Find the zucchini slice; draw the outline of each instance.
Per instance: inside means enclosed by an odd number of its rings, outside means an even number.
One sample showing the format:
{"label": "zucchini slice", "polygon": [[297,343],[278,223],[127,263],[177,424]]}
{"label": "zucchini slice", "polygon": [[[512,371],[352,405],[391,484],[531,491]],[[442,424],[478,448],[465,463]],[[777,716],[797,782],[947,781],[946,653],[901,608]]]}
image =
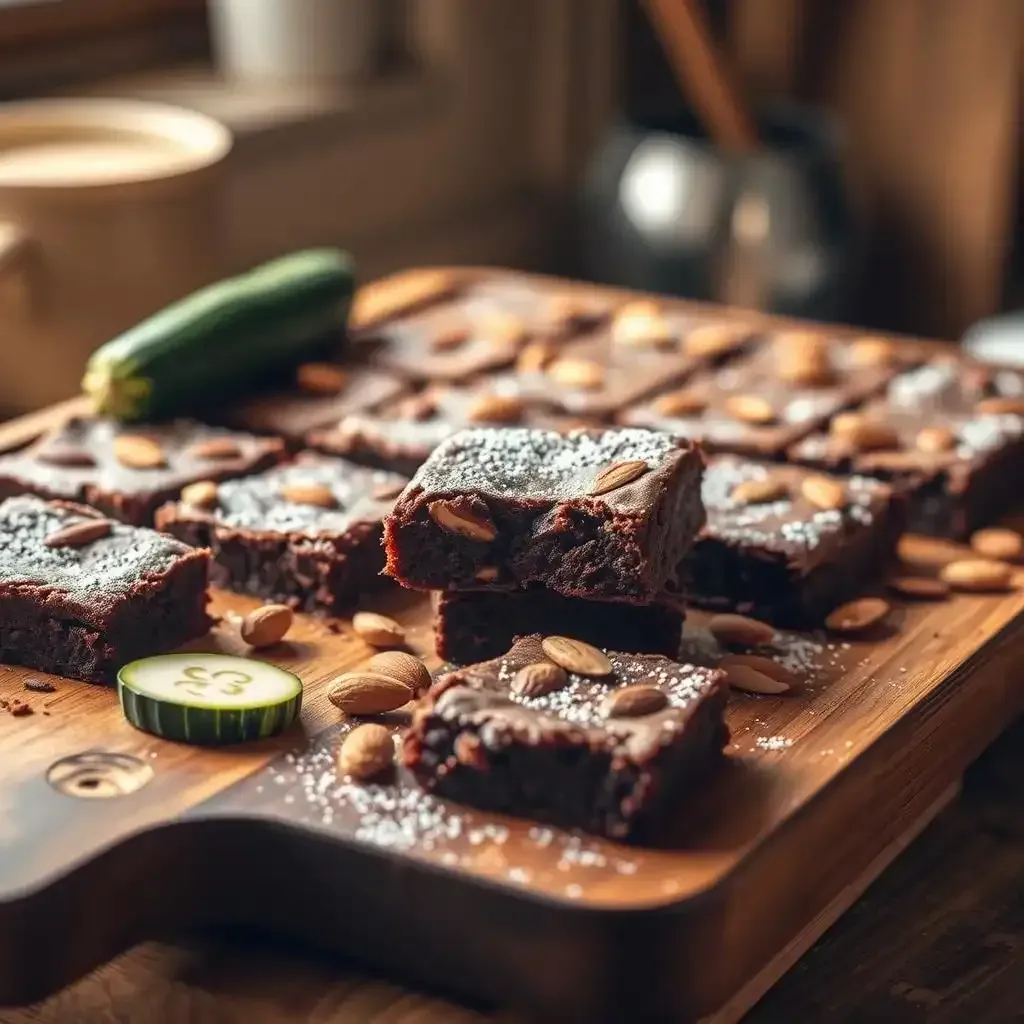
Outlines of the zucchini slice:
{"label": "zucchini slice", "polygon": [[123,714],[134,727],[169,740],[202,745],[218,745],[265,738],[281,732],[295,721],[301,709],[302,683],[294,674],[260,661],[227,655],[176,653],[145,658],[123,665],[118,674],[117,685]]}

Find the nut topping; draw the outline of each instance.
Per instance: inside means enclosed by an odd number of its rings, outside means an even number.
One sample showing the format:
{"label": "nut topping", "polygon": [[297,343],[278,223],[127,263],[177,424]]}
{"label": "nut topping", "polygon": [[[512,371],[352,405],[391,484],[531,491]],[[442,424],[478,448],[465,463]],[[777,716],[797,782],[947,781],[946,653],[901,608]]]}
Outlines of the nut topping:
{"label": "nut topping", "polygon": [[817,475],[805,477],[801,484],[801,493],[806,500],[816,507],[823,510],[836,510],[844,508],[847,503],[847,495],[845,486],[839,481],[829,477]]}
{"label": "nut topping", "polygon": [[542,639],[542,649],[548,658],[567,672],[593,677],[602,677],[611,674],[612,666],[605,654],[598,649],[577,639],[559,636],[549,636]]}
{"label": "nut topping", "polygon": [[597,474],[593,485],[588,493],[593,496],[599,496],[615,490],[635,481],[648,472],[649,468],[647,462],[640,460],[625,460],[603,467]]}
{"label": "nut topping", "polygon": [[729,396],[724,403],[723,407],[726,414],[740,421],[756,425],[766,425],[772,423],[776,418],[773,408],[767,400],[755,395],[741,394]]}
{"label": "nut topping", "polygon": [[518,345],[526,338],[527,332],[526,326],[520,318],[510,313],[499,311],[495,311],[484,316],[478,326],[478,333],[493,345],[504,347]]}
{"label": "nut topping", "polygon": [[568,681],[567,673],[563,668],[552,662],[539,662],[522,667],[515,675],[511,685],[512,692],[527,698],[541,697],[564,687]]}
{"label": "nut topping", "polygon": [[192,458],[211,460],[235,459],[241,456],[242,452],[237,442],[230,438],[224,437],[216,437],[198,442],[190,446],[187,452]]}
{"label": "nut topping", "polygon": [[696,415],[706,407],[706,399],[697,393],[682,388],[657,397],[651,403],[651,409],[660,415],[670,417],[680,417]]}
{"label": "nut topping", "polygon": [[430,340],[429,344],[431,349],[436,352],[450,352],[465,345],[471,339],[471,333],[468,327],[463,325],[451,325],[440,330]]}
{"label": "nut topping", "polygon": [[313,362],[300,365],[296,372],[296,382],[302,390],[316,394],[336,394],[340,392],[347,386],[348,376],[340,367],[329,363]]}
{"label": "nut topping", "polygon": [[45,546],[53,548],[66,547],[80,547],[107,536],[111,533],[113,525],[111,520],[104,518],[88,518],[69,524],[55,531],[46,537],[44,541]]}
{"label": "nut topping", "polygon": [[898,446],[898,438],[894,430],[887,424],[881,421],[867,418],[858,413],[847,412],[838,414],[832,421],[830,428],[832,436],[844,442],[856,451],[863,452],[894,448]]}
{"label": "nut topping", "polygon": [[991,397],[978,402],[974,408],[977,413],[983,415],[1024,415],[1024,398],[1002,397]]}
{"label": "nut topping", "polygon": [[390,731],[383,725],[376,723],[364,723],[351,730],[344,739],[338,753],[338,766],[340,773],[358,780],[367,780],[383,774],[393,766],[394,756],[394,743]]}
{"label": "nut topping", "polygon": [[652,314],[644,312],[628,312],[620,311],[613,322],[611,329],[611,336],[614,343],[625,347],[652,348],[664,347],[673,343],[674,335],[668,322],[659,314]]}
{"label": "nut topping", "polygon": [[955,448],[957,441],[955,434],[946,427],[926,427],[918,432],[915,439],[915,446],[918,451],[929,454],[935,454]]}
{"label": "nut topping", "polygon": [[829,384],[833,377],[831,361],[827,341],[818,333],[806,331],[793,331],[777,335],[774,344],[778,374],[783,381],[802,387],[819,387]]}
{"label": "nut topping", "polygon": [[556,382],[567,387],[584,390],[592,390],[601,388],[604,384],[605,372],[601,365],[589,359],[563,357],[557,359],[546,367],[547,374]]}
{"label": "nut topping", "polygon": [[753,479],[742,481],[735,486],[730,495],[731,500],[742,505],[750,505],[768,503],[787,499],[789,495],[788,485],[782,480],[776,477],[769,476],[762,479]]}
{"label": "nut topping", "polygon": [[485,504],[477,499],[473,500],[445,500],[441,499],[428,503],[428,514],[441,529],[479,542],[488,543],[496,538],[497,530],[488,513]]}
{"label": "nut topping", "polygon": [[884,599],[875,597],[866,597],[852,601],[837,608],[826,617],[824,626],[831,631],[846,634],[853,634],[861,632],[877,624],[888,615],[891,606]]}
{"label": "nut topping", "polygon": [[612,690],[602,702],[602,711],[607,718],[643,717],[657,712],[668,706],[668,698],[662,690],[648,685],[633,685]]}
{"label": "nut topping", "polygon": [[152,469],[164,467],[166,463],[165,453],[161,445],[153,438],[143,435],[122,434],[113,439],[113,452],[116,460],[126,467],[133,469]]}
{"label": "nut topping", "polygon": [[464,766],[484,771],[487,767],[487,759],[482,742],[477,735],[470,733],[462,733],[457,736],[453,745],[453,751],[456,761]]}
{"label": "nut topping", "polygon": [[494,394],[483,394],[474,399],[467,411],[467,419],[472,422],[510,424],[519,422],[522,416],[524,408],[522,400],[515,396],[509,396]]}
{"label": "nut topping", "polygon": [[851,365],[856,367],[885,366],[891,363],[895,354],[894,346],[888,339],[872,336],[867,336],[856,339],[849,344],[849,356]]}
{"label": "nut topping", "polygon": [[740,323],[720,322],[700,325],[689,331],[684,337],[682,343],[683,350],[688,356],[713,359],[731,352],[752,332],[748,326]]}
{"label": "nut topping", "polygon": [[316,483],[296,483],[284,484],[280,489],[280,496],[285,500],[292,503],[310,505],[328,509],[335,508],[337,504],[337,499],[331,490],[324,485]]}
{"label": "nut topping", "polygon": [[556,357],[557,351],[554,346],[541,342],[530,342],[520,352],[516,361],[516,372],[527,374],[540,372]]}
{"label": "nut topping", "polygon": [[204,480],[189,484],[182,488],[180,498],[183,503],[192,507],[200,509],[213,507],[218,502],[218,486],[214,481]]}

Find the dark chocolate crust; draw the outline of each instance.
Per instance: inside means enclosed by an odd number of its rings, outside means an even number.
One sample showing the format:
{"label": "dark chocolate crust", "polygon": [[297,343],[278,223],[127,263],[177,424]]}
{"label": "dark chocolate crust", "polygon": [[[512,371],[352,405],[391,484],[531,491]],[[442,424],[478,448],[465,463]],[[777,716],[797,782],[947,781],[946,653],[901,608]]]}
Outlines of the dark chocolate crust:
{"label": "dark chocolate crust", "polygon": [[[403,741],[402,759],[425,787],[441,795],[483,809],[543,820],[615,838],[646,838],[656,834],[662,821],[691,785],[717,763],[729,735],[723,719],[728,692],[722,671],[678,664],[660,656],[608,653],[614,672],[603,680],[571,674],[564,689],[531,699],[511,692],[511,683],[519,668],[546,660],[539,635],[520,639],[505,656],[443,675],[419,705]],[[601,703],[614,688],[641,683],[664,691],[669,706],[643,717],[607,719]]]}
{"label": "dark chocolate crust", "polygon": [[[460,432],[438,447],[409,484],[385,522],[388,575],[413,589],[471,589],[483,582],[507,590],[538,584],[566,596],[650,603],[663,592],[705,520],[699,492],[704,459],[696,446],[654,432],[639,430],[575,431],[564,434],[546,430],[481,428]],[[639,478],[594,495],[599,475],[625,462],[647,464]],[[483,533],[453,529],[452,516],[485,524]]]}

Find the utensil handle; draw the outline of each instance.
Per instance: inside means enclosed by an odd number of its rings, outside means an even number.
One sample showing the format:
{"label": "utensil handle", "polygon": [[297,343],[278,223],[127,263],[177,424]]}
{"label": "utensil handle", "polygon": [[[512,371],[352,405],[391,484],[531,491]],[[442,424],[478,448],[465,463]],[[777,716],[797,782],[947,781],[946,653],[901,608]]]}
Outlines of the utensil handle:
{"label": "utensil handle", "polygon": [[0,221],[0,316],[26,318],[29,314],[31,306],[31,298],[26,257],[30,248],[30,238],[14,224]]}

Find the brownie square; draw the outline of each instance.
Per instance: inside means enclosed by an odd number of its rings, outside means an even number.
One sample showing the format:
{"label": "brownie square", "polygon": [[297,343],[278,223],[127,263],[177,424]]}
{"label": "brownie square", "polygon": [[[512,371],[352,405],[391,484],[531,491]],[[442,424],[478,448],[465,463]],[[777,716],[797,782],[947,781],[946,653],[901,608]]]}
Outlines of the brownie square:
{"label": "brownie square", "polygon": [[[205,611],[209,555],[149,529],[132,527],[108,519],[92,509],[64,502],[46,502],[32,495],[6,499],[0,506],[0,533],[5,538],[0,553],[0,660],[90,682],[113,682],[120,666],[138,658],[165,652],[207,632],[211,623]],[[57,534],[75,527],[80,534],[85,534],[62,544]]]}
{"label": "brownie square", "polygon": [[947,355],[894,378],[883,395],[850,414],[834,418],[827,431],[818,432],[790,448],[792,461],[885,479],[910,494],[909,527],[919,532],[961,538],[1008,512],[1021,497],[1020,471],[1024,464],[1024,373]]}
{"label": "brownie square", "polygon": [[724,455],[710,457],[701,490],[708,517],[702,534],[680,567],[680,586],[689,603],[717,611],[735,611],[790,628],[818,625],[833,608],[857,596],[866,582],[879,576],[891,559],[904,524],[904,501],[881,481],[858,476],[847,479],[827,477],[799,467],[758,463],[738,456]]}
{"label": "brownie square", "polygon": [[[154,425],[122,425],[110,419],[71,418],[19,452],[0,456],[0,498],[29,492],[45,498],[82,502],[133,525],[152,525],[155,509],[178,496],[185,485],[204,480],[216,481],[264,469],[284,457],[283,442],[184,420]],[[131,443],[141,438],[141,446]]]}
{"label": "brownie square", "polygon": [[384,522],[388,575],[414,590],[471,589],[482,584],[506,590],[538,585],[567,596],[652,603],[663,591],[705,520],[699,492],[703,458],[697,447],[664,434],[642,430],[571,431],[566,434],[529,428],[475,428],[458,433],[440,445],[416,474]]}
{"label": "brownie square", "polygon": [[541,587],[513,591],[478,590],[472,591],[437,591],[433,596],[436,653],[445,661],[461,664],[494,657],[509,649],[519,637],[546,631],[623,651],[660,654],[674,657],[679,653],[684,614],[682,604],[669,598],[650,605],[631,605],[618,602],[603,602],[563,596]]}
{"label": "brownie square", "polygon": [[[719,761],[729,734],[723,718],[728,692],[722,671],[680,664],[660,656],[607,653],[611,673],[599,678],[568,672],[560,688],[532,697],[517,691],[513,681],[524,667],[547,661],[540,635],[520,639],[505,656],[442,675],[414,711],[412,725],[403,739],[402,760],[426,788],[442,796],[486,810],[538,819],[615,838],[638,838],[655,834],[695,782]],[[625,718],[608,705],[610,694],[626,687],[644,687],[656,690],[645,714]]]}
{"label": "brownie square", "polygon": [[287,604],[302,610],[337,613],[363,593],[377,588],[384,559],[380,544],[382,519],[406,481],[404,477],[305,452],[294,462],[258,475],[220,484],[202,508],[180,502],[163,507],[157,514],[157,526],[190,545],[210,548],[214,554],[213,580],[220,585]]}

